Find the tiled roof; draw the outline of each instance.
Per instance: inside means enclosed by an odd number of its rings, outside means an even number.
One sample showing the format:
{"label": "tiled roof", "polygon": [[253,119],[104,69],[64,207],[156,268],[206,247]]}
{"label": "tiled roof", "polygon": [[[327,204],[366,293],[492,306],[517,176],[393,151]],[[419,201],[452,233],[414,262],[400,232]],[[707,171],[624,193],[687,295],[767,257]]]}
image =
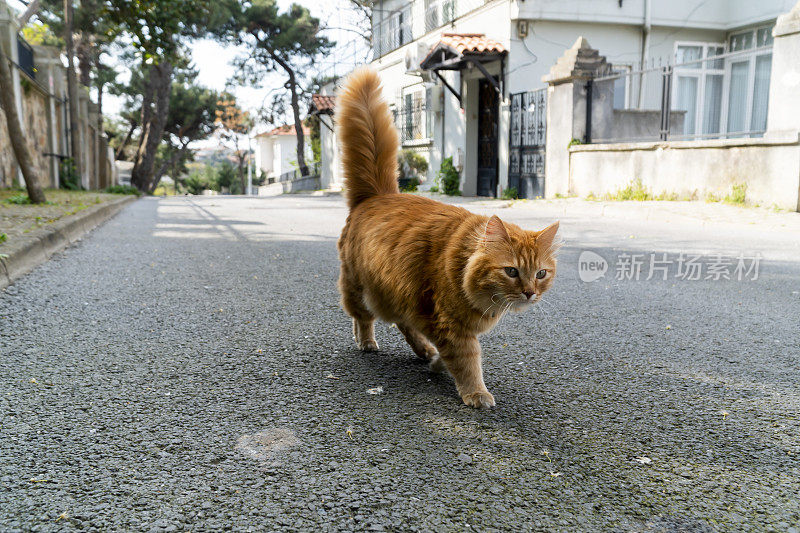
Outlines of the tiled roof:
{"label": "tiled roof", "polygon": [[439,44],[445,45],[455,50],[460,54],[467,53],[502,53],[506,51],[505,47],[497,41],[487,38],[485,34],[469,33],[462,34],[450,33],[444,33]]}
{"label": "tiled roof", "polygon": [[333,96],[317,94],[313,94],[312,97],[312,104],[318,112],[333,111],[335,108],[335,97]]}
{"label": "tiled roof", "polygon": [[[279,135],[296,135],[295,127],[292,123],[292,125],[283,125],[266,132],[261,133],[255,136],[257,137]],[[303,131],[304,135],[309,135],[310,131],[307,126],[303,125]]]}

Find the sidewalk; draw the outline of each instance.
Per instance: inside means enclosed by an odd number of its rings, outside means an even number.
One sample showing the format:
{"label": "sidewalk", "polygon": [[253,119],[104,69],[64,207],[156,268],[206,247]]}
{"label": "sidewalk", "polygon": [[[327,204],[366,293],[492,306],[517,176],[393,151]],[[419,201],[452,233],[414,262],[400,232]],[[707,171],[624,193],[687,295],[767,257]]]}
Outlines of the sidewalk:
{"label": "sidewalk", "polygon": [[[119,212],[123,207],[138,197],[130,195],[108,194],[89,192],[47,191],[48,198],[51,203],[44,205],[18,205],[3,203],[0,208],[0,233],[3,237],[0,243],[0,289],[4,289],[20,277],[46,261],[53,255],[80,239],[87,233]],[[2,190],[0,196],[0,200],[13,196],[14,191]]]}
{"label": "sidewalk", "polygon": [[777,211],[767,208],[738,206],[719,203],[709,203],[698,201],[593,201],[575,198],[544,200],[504,200],[470,197],[452,197],[438,194],[422,193],[421,195],[443,202],[466,207],[477,207],[493,209],[509,209],[534,210],[543,215],[556,217],[560,216],[589,218],[600,217],[621,220],[665,222],[684,225],[705,226],[728,226],[757,225],[764,229],[793,232],[800,236],[800,213],[794,212]]}

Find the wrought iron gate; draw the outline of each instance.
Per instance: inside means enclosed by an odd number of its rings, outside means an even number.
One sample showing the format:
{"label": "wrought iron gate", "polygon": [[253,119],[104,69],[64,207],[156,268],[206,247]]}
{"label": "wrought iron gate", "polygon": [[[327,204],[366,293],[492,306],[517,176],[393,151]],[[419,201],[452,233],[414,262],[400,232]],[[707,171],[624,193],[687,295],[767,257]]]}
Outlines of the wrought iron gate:
{"label": "wrought iron gate", "polygon": [[519,198],[544,197],[545,163],[547,88],[537,90],[511,94],[511,101],[509,176],[509,188],[516,188]]}

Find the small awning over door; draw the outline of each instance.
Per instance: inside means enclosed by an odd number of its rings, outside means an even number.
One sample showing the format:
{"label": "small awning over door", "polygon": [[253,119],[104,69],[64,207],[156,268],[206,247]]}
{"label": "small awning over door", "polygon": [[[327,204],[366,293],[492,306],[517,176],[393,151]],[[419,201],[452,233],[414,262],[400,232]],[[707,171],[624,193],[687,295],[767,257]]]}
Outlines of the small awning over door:
{"label": "small awning over door", "polygon": [[422,69],[434,72],[451,92],[461,101],[461,95],[446,82],[438,71],[445,70],[460,70],[471,64],[478,68],[484,76],[493,86],[497,92],[502,94],[503,70],[502,67],[499,81],[486,70],[485,64],[498,60],[503,61],[508,52],[500,42],[488,38],[483,34],[468,34],[444,33],[438,43],[433,46],[420,65]]}

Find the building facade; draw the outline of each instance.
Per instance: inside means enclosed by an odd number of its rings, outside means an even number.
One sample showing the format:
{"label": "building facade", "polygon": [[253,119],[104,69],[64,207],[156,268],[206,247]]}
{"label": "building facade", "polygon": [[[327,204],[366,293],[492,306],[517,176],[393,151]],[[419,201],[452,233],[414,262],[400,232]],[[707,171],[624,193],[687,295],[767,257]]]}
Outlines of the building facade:
{"label": "building facade", "polygon": [[[464,195],[498,196],[511,187],[522,197],[551,196],[571,193],[559,183],[547,184],[545,163],[548,95],[544,78],[580,36],[603,54],[605,71],[593,74],[606,77],[606,85],[598,87],[614,100],[608,120],[617,120],[615,131],[646,138],[663,130],[654,120],[666,93],[671,114],[666,128],[675,139],[726,138],[763,135],[766,128],[771,62],[772,30],[778,16],[790,10],[795,0],[675,0],[670,2],[641,0],[385,0],[375,2],[373,12],[373,64],[382,78],[385,95],[395,114],[403,148],[418,151],[430,161],[428,184],[432,182],[444,158],[451,157],[461,174],[461,190]],[[667,94],[661,86],[665,67],[671,69]],[[613,132],[596,124],[595,133]]]}

